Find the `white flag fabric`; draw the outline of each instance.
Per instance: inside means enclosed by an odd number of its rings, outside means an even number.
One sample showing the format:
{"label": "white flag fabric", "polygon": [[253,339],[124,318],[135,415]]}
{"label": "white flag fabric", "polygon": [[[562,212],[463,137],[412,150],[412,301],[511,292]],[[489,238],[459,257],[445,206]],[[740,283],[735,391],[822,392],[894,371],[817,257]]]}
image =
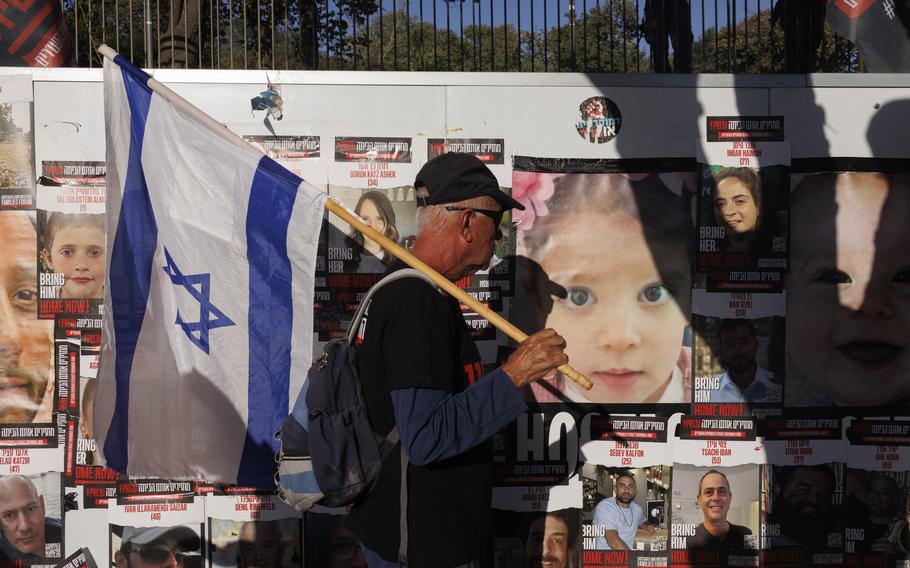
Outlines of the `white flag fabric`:
{"label": "white flag fabric", "polygon": [[317,244],[326,195],[254,149],[230,143],[149,88],[149,76],[120,56],[105,62],[104,90],[107,127],[107,274],[103,323],[103,346],[94,406],[94,435],[110,467],[127,474],[171,478],[195,478],[260,487],[274,487],[276,437],[308,369],[312,353],[312,305]]}

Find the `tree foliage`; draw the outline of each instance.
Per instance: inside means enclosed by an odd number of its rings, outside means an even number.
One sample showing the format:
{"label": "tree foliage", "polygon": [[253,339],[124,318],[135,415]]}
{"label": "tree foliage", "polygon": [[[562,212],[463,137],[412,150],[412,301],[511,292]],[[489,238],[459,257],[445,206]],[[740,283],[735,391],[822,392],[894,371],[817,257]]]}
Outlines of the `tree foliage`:
{"label": "tree foliage", "polygon": [[8,104],[0,104],[0,141],[6,141],[13,137],[21,131],[15,124],[12,114],[12,105]]}
{"label": "tree foliage", "polygon": [[[698,73],[784,73],[784,34],[780,21],[772,25],[770,11],[762,11],[733,26],[707,29],[703,36],[693,43],[693,70]],[[856,50],[852,43],[836,35],[826,24],[821,43],[816,53],[816,68],[830,72],[854,72],[858,70],[858,58]]]}
{"label": "tree foliage", "polygon": [[[510,23],[493,27],[481,21],[488,3],[448,2],[442,12],[421,14],[414,0],[399,0],[396,10],[388,10],[388,1],[372,0],[102,0],[81,2],[62,0],[67,23],[75,38],[75,65],[84,66],[101,64],[94,49],[106,42],[141,65],[235,69],[353,69],[443,71],[565,71],[623,73],[650,73],[649,47],[642,37],[636,1],[590,0],[579,4],[574,18],[567,12],[559,24],[538,25],[528,30],[529,13],[520,14],[523,27],[515,27],[516,15],[510,14]],[[772,26],[769,9],[727,27],[707,29],[693,44],[694,72],[775,73],[784,71],[784,34],[779,24]],[[816,57],[820,71],[850,72],[859,70],[855,46],[826,29]],[[152,19],[152,57],[145,57],[145,17]]]}

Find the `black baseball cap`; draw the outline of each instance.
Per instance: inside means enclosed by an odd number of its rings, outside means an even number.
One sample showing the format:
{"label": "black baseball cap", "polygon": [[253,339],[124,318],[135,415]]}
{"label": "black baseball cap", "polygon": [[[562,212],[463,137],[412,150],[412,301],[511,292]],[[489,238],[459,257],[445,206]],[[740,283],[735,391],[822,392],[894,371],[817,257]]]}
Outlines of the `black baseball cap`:
{"label": "black baseball cap", "polygon": [[486,196],[493,197],[506,210],[514,208],[524,210],[524,206],[500,189],[498,182],[493,174],[485,164],[473,155],[460,153],[444,153],[428,161],[417,174],[415,181],[415,188],[425,187],[429,194],[425,197],[417,197],[418,206],[436,205],[459,202],[477,197]]}

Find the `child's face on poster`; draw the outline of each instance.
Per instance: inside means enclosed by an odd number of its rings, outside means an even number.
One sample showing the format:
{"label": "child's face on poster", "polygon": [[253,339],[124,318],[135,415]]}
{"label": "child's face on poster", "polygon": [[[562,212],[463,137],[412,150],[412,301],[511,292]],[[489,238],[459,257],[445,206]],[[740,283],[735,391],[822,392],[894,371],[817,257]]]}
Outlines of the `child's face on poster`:
{"label": "child's face on poster", "polygon": [[50,249],[46,251],[46,259],[50,267],[56,272],[65,274],[65,283],[61,292],[61,298],[101,298],[103,294],[103,287],[105,272],[104,243],[104,235],[102,230],[93,226],[64,226],[57,231]]}
{"label": "child's face on poster", "polygon": [[910,186],[905,179],[889,187],[888,178],[875,172],[815,176],[804,180],[795,192],[791,207],[793,217],[791,290],[787,335],[789,356],[796,370],[840,405],[873,406],[897,401],[910,395],[910,344],[910,240],[910,225],[906,225],[906,214],[910,209]]}
{"label": "child's face on poster", "polygon": [[[687,319],[673,295],[679,291],[687,298],[690,284],[685,249],[665,253],[652,249],[667,245],[647,242],[641,222],[621,212],[608,215],[584,211],[556,228],[540,265],[552,280],[567,291],[566,298],[557,298],[545,325],[555,329],[566,338],[568,355],[573,366],[594,381],[593,389],[580,393],[591,401],[624,403],[653,402],[665,389],[679,359]],[[664,275],[676,275],[670,283],[664,281],[654,261],[655,255],[659,258],[678,259],[679,266],[662,266]]]}

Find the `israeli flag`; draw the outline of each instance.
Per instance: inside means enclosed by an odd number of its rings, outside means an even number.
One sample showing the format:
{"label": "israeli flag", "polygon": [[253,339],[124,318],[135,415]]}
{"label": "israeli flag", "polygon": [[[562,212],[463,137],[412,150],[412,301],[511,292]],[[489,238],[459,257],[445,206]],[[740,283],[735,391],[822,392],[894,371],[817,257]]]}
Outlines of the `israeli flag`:
{"label": "israeli flag", "polygon": [[172,478],[191,478],[261,487],[274,487],[276,437],[309,368],[312,352],[312,305],[317,243],[324,210],[325,194],[216,126],[202,114],[120,56],[105,61],[104,90],[107,131],[107,271],[102,354],[94,405],[94,435],[110,467],[127,474]]}

